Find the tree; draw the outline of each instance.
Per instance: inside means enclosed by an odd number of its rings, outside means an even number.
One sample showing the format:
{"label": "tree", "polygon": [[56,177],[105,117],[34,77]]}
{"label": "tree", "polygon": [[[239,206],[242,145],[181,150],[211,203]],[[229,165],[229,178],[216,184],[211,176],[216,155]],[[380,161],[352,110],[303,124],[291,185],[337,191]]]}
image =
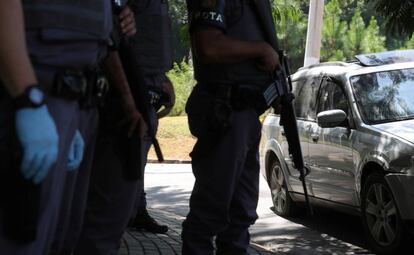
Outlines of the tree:
{"label": "tree", "polygon": [[325,6],[324,23],[322,33],[322,39],[321,60],[324,61],[345,60],[344,52],[345,40],[345,36],[347,29],[347,25],[345,21],[341,21],[340,17],[342,13],[338,0],[332,0]]}
{"label": "tree", "polygon": [[414,31],[414,2],[410,0],[369,0],[367,1],[375,3],[375,9],[386,19],[386,23],[389,30],[399,34],[407,35],[411,35]]}
{"label": "tree", "polygon": [[378,52],[384,51],[386,50],[385,45],[385,36],[380,35],[380,30],[377,21],[375,17],[371,17],[371,19],[365,33],[364,37],[362,41],[362,48],[365,53]]}
{"label": "tree", "polygon": [[414,49],[414,32],[411,36],[411,39],[406,42],[406,43],[402,49]]}
{"label": "tree", "polygon": [[285,0],[274,0],[272,3],[272,11],[277,32],[278,37],[280,41],[280,46],[286,51],[289,56],[291,69],[294,71],[303,66],[304,52],[306,41],[307,18],[302,9],[302,5],[304,1],[300,0],[291,1]]}
{"label": "tree", "polygon": [[365,36],[365,24],[363,19],[361,15],[361,11],[357,10],[354,14],[351,21],[349,25],[349,28],[346,35],[345,44],[345,50],[347,59],[350,59],[357,54],[363,52],[362,44]]}

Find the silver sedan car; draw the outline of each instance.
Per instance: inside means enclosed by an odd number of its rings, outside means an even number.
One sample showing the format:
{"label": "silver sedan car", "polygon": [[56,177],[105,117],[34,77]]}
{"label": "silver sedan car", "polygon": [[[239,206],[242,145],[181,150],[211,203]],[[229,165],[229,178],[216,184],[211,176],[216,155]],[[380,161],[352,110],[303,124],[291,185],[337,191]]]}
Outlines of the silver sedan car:
{"label": "silver sedan car", "polygon": [[[301,69],[292,76],[295,109],[297,118],[301,146],[305,164],[310,171],[306,181],[312,204],[329,207],[351,213],[360,215],[368,240],[377,252],[392,253],[398,250],[414,230],[414,50],[357,56],[357,61],[349,63],[341,62],[329,62]],[[298,204],[304,201],[303,190],[298,171],[294,167],[283,128],[279,125],[280,117],[273,109],[264,120],[261,147],[261,168],[271,190],[275,212],[282,216],[292,216],[297,212]]]}

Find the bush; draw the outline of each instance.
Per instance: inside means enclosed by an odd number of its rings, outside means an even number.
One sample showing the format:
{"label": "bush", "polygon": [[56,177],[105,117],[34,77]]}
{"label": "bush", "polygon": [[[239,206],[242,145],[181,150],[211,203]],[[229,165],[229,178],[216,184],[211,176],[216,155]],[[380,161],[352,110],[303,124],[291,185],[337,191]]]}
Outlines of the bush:
{"label": "bush", "polygon": [[173,67],[167,74],[174,86],[175,91],[176,95],[176,102],[174,107],[169,115],[170,116],[176,116],[185,115],[185,105],[190,94],[195,84],[195,81],[193,77],[193,68],[189,64],[184,61],[180,63],[174,63]]}

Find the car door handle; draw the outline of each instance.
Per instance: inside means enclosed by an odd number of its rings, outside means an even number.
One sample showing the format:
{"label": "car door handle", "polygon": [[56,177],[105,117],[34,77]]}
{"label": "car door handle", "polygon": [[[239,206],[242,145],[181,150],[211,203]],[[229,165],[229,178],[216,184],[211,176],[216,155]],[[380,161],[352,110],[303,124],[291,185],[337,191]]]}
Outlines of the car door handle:
{"label": "car door handle", "polygon": [[319,138],[319,135],[315,134],[312,134],[314,135],[311,135],[311,137],[314,143],[315,141],[315,143],[318,142]]}

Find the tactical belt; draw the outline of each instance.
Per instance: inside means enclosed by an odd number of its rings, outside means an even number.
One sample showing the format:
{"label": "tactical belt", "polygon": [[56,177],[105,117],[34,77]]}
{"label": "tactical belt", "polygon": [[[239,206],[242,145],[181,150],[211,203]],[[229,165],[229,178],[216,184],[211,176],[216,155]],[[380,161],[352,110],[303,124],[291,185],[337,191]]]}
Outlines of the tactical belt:
{"label": "tactical belt", "polygon": [[45,77],[42,75],[39,76],[39,82],[46,92],[52,96],[68,100],[79,101],[82,108],[88,108],[93,107],[101,103],[108,90],[108,85],[103,75],[101,75],[97,69],[75,70],[77,69],[57,69],[53,67],[35,65],[36,72],[46,73]]}
{"label": "tactical belt", "polygon": [[257,88],[257,86],[240,84],[232,83],[226,84],[200,84],[200,86],[208,92],[216,97],[221,97],[225,93],[224,90],[229,90],[229,104],[232,106],[233,110],[239,111],[244,110],[248,108],[252,108],[259,114],[261,114],[268,108],[263,97],[263,92],[261,88]]}

